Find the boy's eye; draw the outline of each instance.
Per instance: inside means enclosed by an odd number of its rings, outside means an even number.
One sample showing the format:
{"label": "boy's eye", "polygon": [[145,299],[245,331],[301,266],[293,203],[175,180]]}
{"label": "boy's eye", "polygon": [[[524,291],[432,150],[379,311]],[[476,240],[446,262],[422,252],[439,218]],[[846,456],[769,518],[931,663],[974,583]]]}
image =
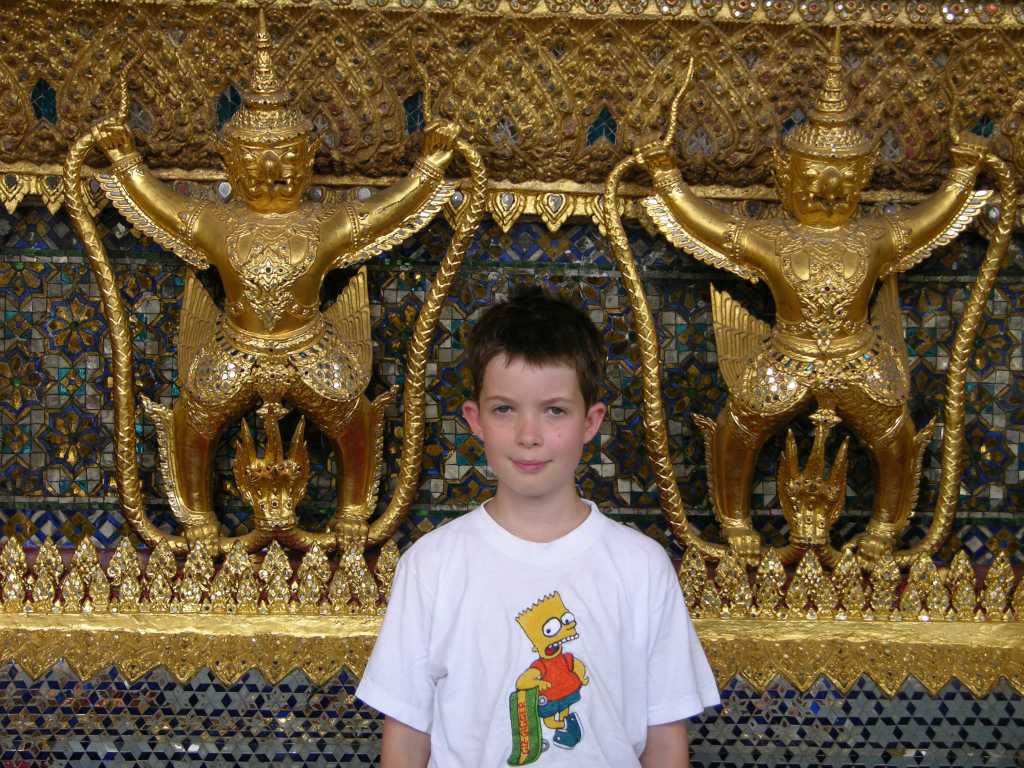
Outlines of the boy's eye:
{"label": "boy's eye", "polygon": [[565,612],[561,618],[561,621],[563,625],[567,626],[574,623],[575,619],[574,615],[570,612]]}
{"label": "boy's eye", "polygon": [[547,637],[552,637],[556,635],[561,628],[561,621],[557,618],[551,618],[545,622],[542,628],[543,634]]}
{"label": "boy's eye", "polygon": [[565,414],[565,409],[561,407],[557,406],[550,406],[548,409],[549,413],[556,416]]}
{"label": "boy's eye", "polygon": [[511,412],[511,406],[507,405],[497,405],[493,410],[494,413],[507,413]]}

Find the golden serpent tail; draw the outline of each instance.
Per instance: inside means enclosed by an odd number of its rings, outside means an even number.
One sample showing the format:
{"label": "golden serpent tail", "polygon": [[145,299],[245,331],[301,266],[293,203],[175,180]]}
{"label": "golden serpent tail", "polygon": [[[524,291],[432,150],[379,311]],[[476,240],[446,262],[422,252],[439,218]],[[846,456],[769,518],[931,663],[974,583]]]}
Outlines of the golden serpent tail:
{"label": "golden serpent tail", "polygon": [[958,503],[963,459],[965,412],[965,387],[968,364],[986,304],[1007,251],[1016,210],[1017,194],[1013,177],[1006,163],[990,154],[986,159],[986,166],[998,182],[1001,198],[1000,216],[956,334],[948,369],[945,402],[939,493],[931,523],[924,539],[915,546],[895,553],[895,559],[900,566],[907,567],[921,554],[933,555],[950,534]]}
{"label": "golden serpent tail", "polygon": [[99,289],[102,309],[110,334],[113,381],[115,473],[119,498],[125,517],[148,546],[153,547],[159,542],[168,542],[176,553],[187,552],[185,538],[178,536],[171,536],[159,530],[146,518],[136,453],[136,409],[133,376],[132,343],[123,302],[106,253],[84,201],[81,183],[81,170],[86,158],[98,139],[106,130],[119,125],[119,119],[115,117],[100,122],[77,140],[70,150],[64,167],[63,182],[67,209],[79,238],[82,242]]}
{"label": "golden serpent tail", "polygon": [[429,348],[439,316],[472,238],[483,216],[486,190],[486,173],[481,157],[471,145],[459,139],[456,146],[470,167],[470,187],[464,203],[457,216],[452,239],[418,315],[409,349],[403,400],[403,445],[396,490],[385,511],[369,528],[367,539],[370,545],[378,544],[391,536],[412,502],[418,488],[425,431],[424,410],[426,367]]}
{"label": "golden serpent tail", "polygon": [[675,535],[682,545],[695,547],[706,556],[721,558],[726,551],[724,547],[707,542],[689,525],[671,459],[666,422],[661,394],[661,370],[659,348],[656,329],[642,283],[621,220],[619,209],[618,187],[623,175],[635,165],[635,158],[629,157],[620,162],[613,170],[606,181],[603,216],[606,233],[628,297],[641,358],[645,444],[649,459],[653,465],[663,511]]}

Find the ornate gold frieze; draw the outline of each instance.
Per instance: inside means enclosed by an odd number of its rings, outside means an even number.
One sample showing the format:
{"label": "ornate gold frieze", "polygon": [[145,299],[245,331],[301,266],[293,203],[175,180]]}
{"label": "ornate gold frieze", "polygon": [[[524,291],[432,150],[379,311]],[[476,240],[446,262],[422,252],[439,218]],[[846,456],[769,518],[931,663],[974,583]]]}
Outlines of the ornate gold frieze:
{"label": "ornate gold frieze", "polygon": [[[1024,23],[1024,12],[1016,2],[963,3],[917,2],[907,3],[849,0],[839,3],[778,0],[764,4],[747,0],[588,0],[418,0],[242,0],[234,5],[278,9],[317,7],[436,12],[465,15],[532,16],[549,15],[569,17],[620,16],[631,18],[646,16],[691,20],[716,20],[743,23],[796,24],[804,23],[887,26],[924,28],[1015,27]],[[175,0],[134,0],[133,6],[174,4]],[[192,0],[191,6],[216,5],[223,0]],[[94,5],[107,0],[72,0],[77,4]]]}
{"label": "ornate gold frieze", "polygon": [[[4,610],[0,615],[0,663],[11,660],[36,677],[63,657],[81,677],[90,677],[115,664],[129,680],[162,665],[183,682],[206,666],[228,684],[253,667],[274,682],[297,668],[319,683],[344,668],[361,675],[379,627],[381,606],[393,576],[397,552],[391,544],[384,546],[372,572],[357,549],[331,561],[316,546],[296,565],[274,544],[262,560],[247,554],[239,542],[218,564],[200,543],[180,565],[165,545],[152,552],[144,570],[137,552],[124,540],[112,555],[102,555],[85,542],[65,564],[49,540],[38,552],[27,551],[9,538],[0,549],[0,579]],[[891,561],[863,569],[849,552],[832,574],[825,573],[814,552],[807,552],[790,584],[776,554],[769,549],[756,570],[727,555],[713,570],[692,546],[679,565],[679,581],[720,684],[739,674],[760,688],[779,674],[804,691],[823,674],[845,689],[866,673],[890,696],[912,675],[934,693],[955,677],[981,697],[1002,677],[1024,693],[1024,579],[1018,579],[1002,554],[979,583],[965,553],[959,553],[949,568],[936,568],[930,558],[920,557],[903,580]]]}
{"label": "ornate gold frieze", "polygon": [[[518,184],[489,181],[486,202],[487,213],[506,231],[522,217],[537,217],[553,232],[569,222],[592,218],[600,225],[602,186],[569,182],[533,182]],[[63,190],[59,182],[60,166],[39,166],[23,163],[11,166],[0,165],[0,202],[11,214],[23,203],[39,200],[54,213],[65,204]],[[740,212],[750,200],[760,204],[759,216],[769,216],[779,212],[779,200],[774,189],[760,185],[741,187],[718,185],[693,185],[694,193]],[[328,206],[347,200],[357,200],[394,182],[392,177],[372,179],[364,177],[318,175],[313,177],[313,194]],[[225,181],[222,173],[166,169],[153,174],[194,199],[216,201]],[[862,196],[864,210],[892,211],[920,201],[926,196],[922,193],[888,189],[867,190]],[[645,221],[642,199],[650,193],[649,188],[638,184],[625,184],[619,194],[624,219]],[[87,186],[86,204],[93,213],[110,203],[100,190],[92,191]],[[441,211],[450,222],[454,221],[457,208],[446,204]],[[94,175],[95,171],[86,167],[82,173],[86,176]],[[10,178],[10,187],[5,186],[3,178]],[[459,188],[468,190],[469,184],[461,184]],[[51,188],[55,177],[57,181],[56,189]],[[147,236],[136,228],[136,235]],[[1018,216],[1018,228],[1023,224]]]}
{"label": "ornate gold frieze", "polygon": [[[934,188],[944,174],[949,156],[948,125],[963,129],[987,119],[995,123],[996,151],[1020,168],[1024,155],[1022,80],[1024,76],[1024,30],[1016,4],[1002,4],[998,24],[981,23],[988,5],[968,4],[947,23],[940,4],[912,4],[934,9],[930,16],[901,3],[843,3],[855,17],[847,22],[831,3],[742,3],[652,2],[632,20],[602,18],[627,0],[572,3],[512,2],[517,11],[504,15],[496,2],[486,15],[460,12],[474,6],[470,0],[428,0],[420,8],[355,1],[347,8],[327,1],[271,6],[268,15],[279,68],[301,111],[324,136],[316,172],[377,178],[401,176],[420,141],[419,76],[410,62],[413,51],[431,73],[437,116],[464,125],[494,179],[513,183],[563,180],[599,184],[613,166],[648,136],[664,130],[664,108],[689,57],[698,61],[693,90],[674,140],[685,178],[694,184],[748,187],[770,183],[770,152],[782,123],[800,121],[815,82],[807,73],[819,70],[827,52],[828,25],[843,20],[845,31],[844,73],[858,120],[882,141],[882,156],[872,187],[921,191]],[[30,0],[5,7],[0,79],[5,119],[0,126],[0,163],[59,163],[76,133],[112,108],[115,81],[135,54],[142,55],[130,78],[130,124],[150,168],[212,171],[218,167],[215,137],[235,95],[249,86],[255,24],[252,8],[230,4],[53,3]],[[735,20],[741,5],[755,9],[749,18],[792,23],[750,24]],[[663,6],[680,14],[669,23],[647,16]],[[915,14],[912,28],[896,23]]]}

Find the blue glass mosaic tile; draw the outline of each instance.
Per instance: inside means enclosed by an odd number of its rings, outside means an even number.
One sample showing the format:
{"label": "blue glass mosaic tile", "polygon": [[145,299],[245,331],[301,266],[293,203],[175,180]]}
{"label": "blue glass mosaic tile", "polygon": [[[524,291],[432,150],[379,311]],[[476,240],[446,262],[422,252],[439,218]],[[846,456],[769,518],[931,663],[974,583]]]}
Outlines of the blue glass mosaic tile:
{"label": "blue glass mosaic tile", "polygon": [[[13,215],[0,211],[0,311],[4,319],[0,355],[0,512],[36,537],[90,534],[103,546],[112,546],[124,531],[112,485],[110,370],[96,288],[66,214],[24,205]],[[471,507],[492,486],[479,452],[458,412],[470,386],[461,358],[463,335],[484,308],[526,283],[537,282],[586,308],[604,332],[610,352],[604,393],[610,414],[580,473],[579,486],[613,513],[656,515],[658,507],[652,472],[635,448],[642,418],[639,368],[628,306],[605,241],[591,223],[569,223],[553,234],[538,221],[521,220],[506,234],[490,220],[480,227],[442,314],[433,352],[436,366],[427,394],[429,434],[416,510],[450,516]],[[1015,241],[1013,259],[998,281],[972,362],[967,394],[965,469],[956,540],[984,562],[997,546],[1021,563],[1021,519],[1024,418],[1024,254]],[[642,271],[658,329],[664,365],[663,395],[670,422],[670,445],[685,503],[693,516],[710,521],[703,444],[691,415],[717,413],[728,394],[718,373],[709,299],[709,283],[730,292],[756,315],[770,321],[773,307],[768,291],[702,265],[638,226],[627,231]],[[138,239],[114,210],[106,208],[99,217],[99,227],[122,284],[136,346],[139,390],[168,405],[179,394],[174,342],[185,273],[179,261],[146,239]],[[950,345],[985,243],[968,234],[900,280],[913,387],[910,410],[918,427],[941,412]],[[452,230],[440,220],[369,266],[375,364],[371,395],[404,380],[403,361],[412,325]],[[336,495],[329,471],[335,463],[324,439],[311,428],[308,439],[316,473],[300,513],[311,526],[334,506]],[[776,531],[784,531],[774,481],[782,436],[770,440],[760,454],[752,506]],[[850,451],[846,525],[862,526],[872,501],[873,475],[866,451],[855,442]],[[248,529],[250,513],[230,491],[231,433],[221,441],[216,487],[224,524],[236,533]],[[158,484],[153,426],[143,421],[141,471],[148,507],[162,525],[174,529]],[[938,432],[925,452],[917,527],[927,522],[936,497],[941,442]],[[386,478],[397,470],[401,398],[387,422]],[[806,418],[793,426],[804,451],[812,433]]]}

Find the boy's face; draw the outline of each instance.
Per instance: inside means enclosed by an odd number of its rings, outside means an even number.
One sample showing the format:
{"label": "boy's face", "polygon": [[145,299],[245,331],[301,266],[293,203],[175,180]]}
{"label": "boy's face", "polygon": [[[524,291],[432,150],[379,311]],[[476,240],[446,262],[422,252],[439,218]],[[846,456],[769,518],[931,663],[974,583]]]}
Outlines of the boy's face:
{"label": "boy's face", "polygon": [[497,477],[503,493],[518,497],[525,502],[556,498],[575,485],[575,474],[584,446],[597,434],[606,410],[603,402],[585,406],[575,370],[564,364],[531,366],[521,359],[499,355],[491,360],[486,367],[478,401],[467,401],[463,407],[463,413],[474,434],[482,440],[489,466]]}

